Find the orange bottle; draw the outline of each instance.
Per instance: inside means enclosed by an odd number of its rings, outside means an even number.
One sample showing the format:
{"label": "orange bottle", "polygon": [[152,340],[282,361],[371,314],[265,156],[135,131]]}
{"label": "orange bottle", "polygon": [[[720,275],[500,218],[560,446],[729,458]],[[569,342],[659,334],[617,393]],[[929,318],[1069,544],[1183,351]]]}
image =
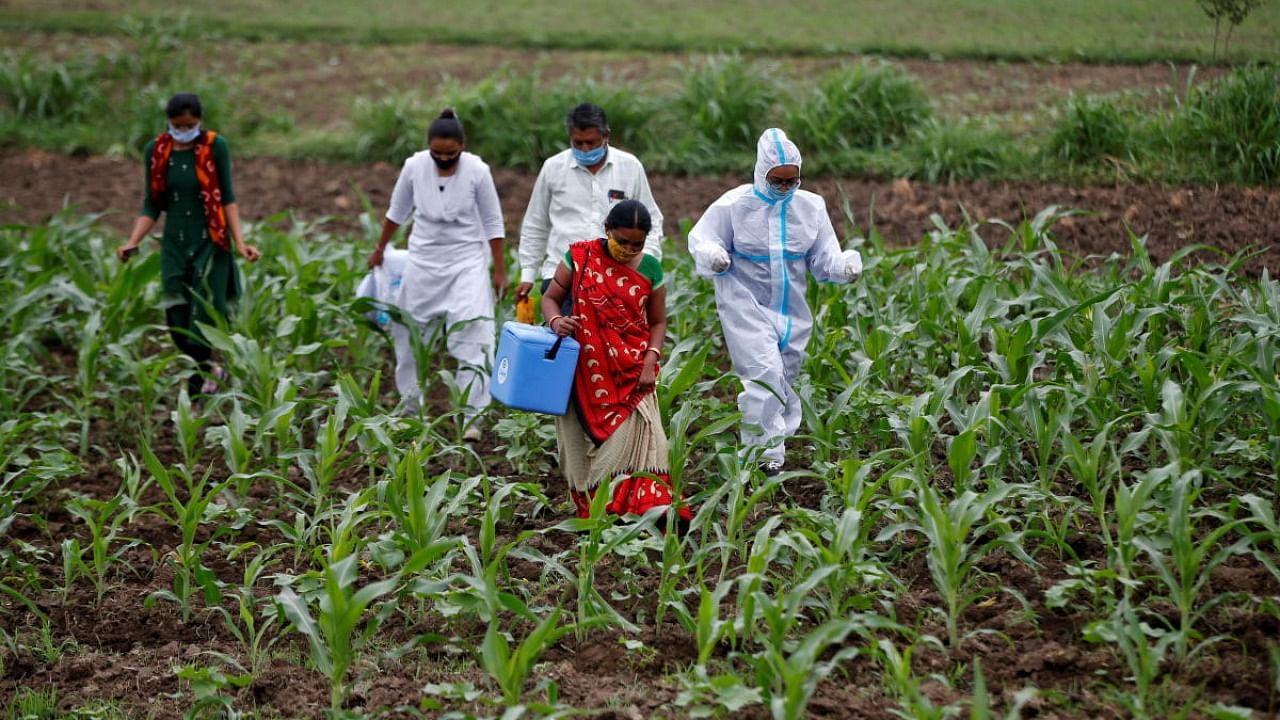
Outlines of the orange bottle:
{"label": "orange bottle", "polygon": [[516,302],[516,321],[520,323],[529,324],[534,324],[534,304],[530,296],[527,296]]}

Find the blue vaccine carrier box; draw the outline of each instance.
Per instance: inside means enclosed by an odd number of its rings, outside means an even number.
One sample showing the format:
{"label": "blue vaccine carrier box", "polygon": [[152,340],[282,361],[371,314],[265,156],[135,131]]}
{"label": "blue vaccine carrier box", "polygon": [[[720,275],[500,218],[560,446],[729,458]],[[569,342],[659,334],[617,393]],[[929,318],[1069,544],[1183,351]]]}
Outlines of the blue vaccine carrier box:
{"label": "blue vaccine carrier box", "polygon": [[507,321],[503,326],[494,362],[490,386],[492,396],[507,407],[552,415],[562,415],[566,412],[579,352],[579,343],[571,337],[560,338],[547,327]]}

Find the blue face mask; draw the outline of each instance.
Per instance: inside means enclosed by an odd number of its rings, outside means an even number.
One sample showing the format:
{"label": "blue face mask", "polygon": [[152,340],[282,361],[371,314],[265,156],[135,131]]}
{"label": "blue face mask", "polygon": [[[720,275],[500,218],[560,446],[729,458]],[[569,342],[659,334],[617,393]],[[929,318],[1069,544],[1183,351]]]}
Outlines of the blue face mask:
{"label": "blue face mask", "polygon": [[766,183],[766,194],[771,200],[778,201],[783,201],[792,196],[796,190],[796,186],[792,186],[784,190],[779,189],[771,184]]}
{"label": "blue face mask", "polygon": [[583,167],[591,167],[599,163],[604,159],[607,148],[607,143],[602,143],[600,147],[587,151],[580,150],[576,148],[572,148],[572,154],[576,162]]}
{"label": "blue face mask", "polygon": [[179,143],[189,143],[195,140],[198,136],[200,132],[200,125],[199,125],[187,130],[178,130],[169,124],[168,132],[174,140]]}
{"label": "blue face mask", "polygon": [[778,201],[783,201],[792,196],[801,183],[801,179],[797,176],[793,181],[785,181],[777,182],[773,181],[768,177],[765,178],[766,194],[771,200]]}

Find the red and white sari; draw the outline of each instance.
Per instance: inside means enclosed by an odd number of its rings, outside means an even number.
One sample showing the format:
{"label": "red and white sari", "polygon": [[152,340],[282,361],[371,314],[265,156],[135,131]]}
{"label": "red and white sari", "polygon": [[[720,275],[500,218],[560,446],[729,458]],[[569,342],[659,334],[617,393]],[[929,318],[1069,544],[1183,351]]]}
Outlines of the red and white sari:
{"label": "red and white sari", "polygon": [[[650,333],[646,304],[655,287],[647,276],[611,258],[599,239],[571,244],[573,312],[581,320],[577,339],[580,348],[569,412],[556,420],[560,460],[579,517],[588,517],[593,493],[603,479],[619,478],[606,510],[618,514],[642,514],[652,508],[674,504],[670,486],[668,443],[653,388],[638,388]],[[689,506],[678,508],[679,518],[686,521],[693,519]]]}

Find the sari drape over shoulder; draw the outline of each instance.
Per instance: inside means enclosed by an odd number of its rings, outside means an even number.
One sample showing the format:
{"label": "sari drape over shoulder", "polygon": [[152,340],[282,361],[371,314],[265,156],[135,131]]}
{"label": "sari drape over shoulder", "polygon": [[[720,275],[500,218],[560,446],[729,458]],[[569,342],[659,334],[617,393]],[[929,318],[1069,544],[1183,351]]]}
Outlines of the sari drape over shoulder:
{"label": "sari drape over shoulder", "polygon": [[578,338],[580,344],[579,369],[574,379],[574,400],[583,428],[597,445],[608,439],[623,423],[646,396],[653,393],[653,387],[640,391],[638,386],[650,332],[646,309],[653,287],[648,277],[612,259],[596,240],[573,244],[568,252],[573,261],[573,311],[580,319]]}

